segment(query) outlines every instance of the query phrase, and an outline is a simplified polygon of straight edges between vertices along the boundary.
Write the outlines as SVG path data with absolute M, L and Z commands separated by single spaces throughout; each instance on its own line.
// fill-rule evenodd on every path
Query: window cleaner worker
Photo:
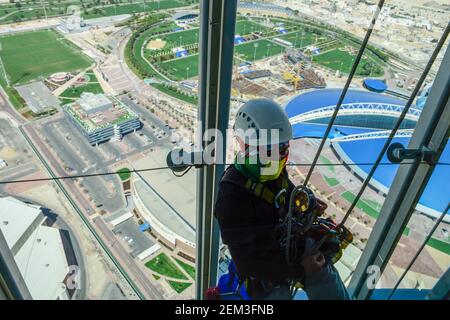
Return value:
M 238 147 L 234 163 L 225 172 L 220 183 L 214 212 L 219 224 L 223 242 L 229 249 L 240 279 L 246 287 L 247 292 L 252 299 L 293 299 L 288 282 L 292 279 L 300 279 L 309 299 L 350 299 L 346 289 L 338 273 L 331 263 L 327 262 L 322 252 L 314 252 L 304 257 L 299 264 L 291 265 L 286 262 L 285 252 L 281 249 L 279 240 L 275 234 L 283 212 L 287 212 L 290 194 L 294 186 L 289 179 L 286 167 L 289 151 L 289 142 L 292 138 L 292 130 L 288 117 L 282 108 L 272 100 L 264 99 L 255 99 L 247 102 L 238 111 L 234 126 L 235 133 L 239 131 L 253 130 L 258 135 L 265 130 L 277 129 L 278 137 L 268 135 L 264 146 L 259 143 L 256 147 L 242 140 L 242 136 L 235 136 Z M 261 162 L 261 152 L 279 160 L 269 160 L 272 169 L 275 165 L 275 170 L 262 170 L 270 164 Z M 273 157 L 272 152 L 277 152 L 279 156 Z

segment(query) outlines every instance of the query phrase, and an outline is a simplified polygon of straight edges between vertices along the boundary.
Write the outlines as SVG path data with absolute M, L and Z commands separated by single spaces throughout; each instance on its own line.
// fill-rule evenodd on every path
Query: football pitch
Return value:
M 45 77 L 57 72 L 71 72 L 87 68 L 91 63 L 90 59 L 71 43 L 64 39 L 62 35 L 53 30 L 44 30 L 4 36 L 0 37 L 1 49 L 0 53 L 8 76 L 12 85 L 24 83 L 34 80 L 40 77 Z
M 350 71 L 355 59 L 355 55 L 349 52 L 343 48 L 337 48 L 323 53 L 315 56 L 313 56 L 313 61 L 320 64 L 333 70 L 338 70 L 343 73 L 348 74 Z M 382 68 L 375 62 L 371 60 L 364 55 L 356 71 L 356 75 L 373 76 L 382 76 L 383 72 Z
M 236 22 L 235 33 L 235 34 L 243 36 L 248 35 L 249 35 L 253 32 L 264 32 L 270 29 L 260 24 L 246 20 L 240 20 Z
M 198 53 L 187 57 L 175 59 L 163 62 L 159 64 L 159 67 L 167 70 L 171 74 L 171 78 L 177 81 L 185 80 L 191 77 L 198 76 L 199 71 L 198 68 Z
M 281 39 L 287 41 L 291 42 L 294 47 L 297 48 L 303 48 L 310 45 L 314 44 L 314 45 L 318 44 L 327 40 L 329 40 L 327 37 L 318 35 L 310 32 L 300 31 L 296 31 L 298 32 L 292 32 L 284 35 L 276 36 L 276 37 Z
M 199 39 L 199 29 L 191 29 L 191 30 L 175 32 L 162 36 L 157 36 L 153 38 L 159 38 L 166 42 L 164 49 L 169 49 L 174 47 L 185 46 L 191 44 L 193 44 L 198 43 Z
M 241 59 L 248 61 L 253 61 L 263 59 L 274 55 L 281 54 L 285 51 L 285 47 L 282 46 L 267 40 L 264 39 L 255 41 L 248 42 L 235 46 L 235 56 Z

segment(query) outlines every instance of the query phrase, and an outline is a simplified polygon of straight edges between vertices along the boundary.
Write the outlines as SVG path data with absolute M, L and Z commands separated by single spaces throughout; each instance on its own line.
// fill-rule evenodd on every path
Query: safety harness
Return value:
M 289 182 L 286 170 L 283 170 L 279 177 L 275 180 L 276 186 L 276 190 L 279 190 L 278 193 L 273 192 L 270 188 L 266 187 L 267 184 L 261 182 L 255 181 L 242 175 L 236 170 L 229 170 L 232 168 L 230 166 L 225 172 L 223 176 L 222 181 L 231 183 L 239 187 L 243 188 L 250 193 L 272 205 L 277 209 L 284 209 L 284 208 L 288 201 L 288 196 Z
M 245 190 L 275 207 L 278 211 L 280 218 L 284 217 L 284 221 L 277 227 L 277 231 L 280 242 L 280 249 L 285 250 L 287 245 L 291 248 L 292 255 L 287 256 L 287 262 L 296 264 L 301 262 L 302 257 L 309 252 L 316 250 L 320 250 L 325 256 L 327 261 L 334 264 L 341 258 L 343 251 L 353 239 L 351 232 L 343 226 L 339 226 L 330 218 L 324 218 L 320 217 L 324 210 L 317 210 L 317 204 L 315 196 L 309 188 L 305 187 L 291 187 L 286 170 L 285 168 L 281 174 L 275 181 L 277 193 L 268 188 L 266 183 L 257 182 L 250 179 L 241 174 L 236 170 L 232 170 L 230 166 L 225 172 L 222 178 L 222 182 L 228 182 L 245 189 Z M 242 288 L 248 289 L 252 277 L 247 277 L 243 278 L 238 276 L 236 283 L 236 292 L 240 292 Z M 292 279 L 291 284 L 294 291 L 299 288 L 303 287 L 301 279 Z M 314 248 L 309 248 L 303 247 L 306 237 L 312 240 L 316 243 Z M 303 195 L 303 199 L 295 197 L 299 194 Z M 290 223 L 292 228 L 287 228 L 288 223 Z M 296 254 L 299 249 L 302 254 Z M 211 289 L 210 294 L 215 290 Z M 325 204 L 320 200 L 319 203 Z M 289 211 L 289 215 L 285 214 Z M 285 239 L 293 239 L 288 241 Z M 298 193 L 300 189 L 302 192 Z

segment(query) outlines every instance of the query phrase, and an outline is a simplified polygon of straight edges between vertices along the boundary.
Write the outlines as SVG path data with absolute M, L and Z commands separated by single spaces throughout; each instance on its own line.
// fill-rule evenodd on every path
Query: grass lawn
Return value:
M 141 49 L 143 46 L 149 34 L 153 32 L 150 28 L 149 30 L 144 31 L 136 40 L 132 49 L 131 48 L 132 52 L 128 53 L 129 52 L 126 53 L 127 57 L 127 60 L 129 55 L 133 55 L 137 63 L 138 63 L 140 72 L 138 73 L 139 75 L 142 71 L 143 72 L 147 73 L 149 77 L 155 76 L 156 77 L 160 79 L 164 79 L 149 65 L 148 61 L 141 56 Z M 133 70 L 133 66 L 127 61 L 128 65 L 132 67 Z
M 258 23 L 256 23 L 252 21 L 245 20 L 241 20 L 236 23 L 235 32 L 235 34 L 237 34 L 242 36 L 249 35 L 253 32 L 259 31 L 264 33 L 266 31 L 270 30 L 270 29 Z
M 62 98 L 79 98 L 83 92 L 89 92 L 97 94 L 98 93 L 103 93 L 103 89 L 101 87 L 99 83 L 88 83 L 83 85 L 71 87 L 65 90 L 60 96 Z
M 150 1 L 146 0 L 145 5 L 143 0 L 138 3 L 127 4 L 123 4 L 106 6 L 97 6 L 98 10 L 94 8 L 88 9 L 87 13 L 82 10 L 82 17 L 88 19 L 100 17 L 105 16 L 110 16 L 124 14 L 130 14 L 143 12 L 147 12 L 153 10 L 161 10 L 175 8 L 190 5 L 185 1 L 181 0 L 170 0 Z
M 329 68 L 333 70 L 338 70 L 342 73 L 348 74 L 354 62 L 356 55 L 352 54 L 342 48 L 338 48 L 313 56 L 312 61 Z M 383 75 L 384 73 L 381 67 L 376 63 L 364 56 L 359 64 L 357 69 L 356 74 L 362 76 L 371 76 L 378 77 Z
M 166 61 L 158 63 L 158 67 L 165 69 L 171 74 L 171 78 L 177 81 L 186 80 L 186 78 L 190 78 L 198 75 L 199 72 L 198 67 L 198 54 L 189 56 Z M 189 68 L 189 70 L 186 69 Z
M 86 56 L 82 54 L 80 50 L 63 38 L 63 36 L 55 31 L 49 30 L 43 30 L 4 36 L 0 37 L 0 41 L 2 48 L 2 59 L 12 84 L 24 83 L 41 77 L 45 77 L 57 72 L 70 72 L 87 68 L 91 63 L 90 59 Z
M 309 33 L 304 32 L 304 35 L 302 35 L 302 31 L 296 31 L 298 32 L 294 32 L 288 33 L 284 35 L 277 35 L 276 37 L 292 43 L 295 48 L 302 48 L 311 45 L 311 44 L 320 43 L 327 40 L 328 38 L 314 34 L 315 33 L 307 32 Z
M 176 89 L 169 87 L 164 86 L 163 84 L 155 83 L 150 85 L 152 86 L 160 91 L 169 95 L 173 97 L 181 100 L 194 105 L 198 105 L 198 98 L 196 97 L 191 97 L 176 91 Z
M 120 169 L 116 172 L 118 173 L 121 180 L 124 181 L 128 180 L 130 178 L 131 174 L 130 169 L 128 168 L 123 168 L 121 169 Z
M 359 199 L 356 205 L 357 209 L 358 208 L 367 214 L 375 219 L 377 219 L 380 213 L 378 210 L 376 210 L 364 200 Z M 340 195 L 349 202 L 352 203 L 356 197 L 353 193 L 349 191 L 346 191 Z M 408 236 L 410 232 L 410 230 L 407 226 L 403 231 L 403 235 Z
M 331 187 L 333 187 L 339 184 L 339 181 L 335 178 L 329 177 L 325 175 L 323 177 L 328 185 Z
M 368 199 L 366 199 L 365 202 L 373 208 L 377 210 L 380 210 L 382 206 L 383 205 L 375 201 Z
M 448 255 L 450 255 L 450 243 L 445 242 L 441 240 L 435 238 L 431 238 L 428 242 L 427 245 L 436 249 Z
M 329 159 L 322 155 L 320 155 L 320 158 L 321 162 L 325 164 L 330 171 L 334 173 L 335 171 L 335 170 L 334 166 L 333 166 L 331 161 Z
M 191 278 L 195 280 L 195 267 L 192 266 L 176 258 L 174 258 L 177 263 L 189 274 Z
M 199 39 L 199 29 L 193 29 L 189 30 L 176 32 L 161 36 L 156 36 L 152 38 L 159 38 L 165 41 L 166 41 L 166 43 L 164 49 L 168 49 L 181 46 L 185 46 L 191 44 L 198 43 Z
M 178 293 L 180 293 L 182 292 L 190 286 L 192 285 L 192 283 L 186 282 L 179 282 L 167 280 L 167 281 L 172 288 Z
M 263 39 L 264 40 L 259 40 L 245 43 L 235 46 L 235 55 L 240 58 L 247 61 L 251 61 L 263 59 L 271 56 L 283 53 L 285 51 L 285 47 L 282 46 L 270 41 Z M 255 51 L 255 45 L 257 45 L 256 50 L 256 54 Z
M 376 219 L 377 219 L 379 215 L 379 211 L 375 210 L 372 206 L 369 205 L 364 201 L 360 199 L 357 204 L 356 207 L 366 213 L 370 216 Z M 353 202 L 356 196 L 353 193 L 349 191 L 346 191 L 340 195 L 349 202 Z
M 170 259 L 165 253 L 162 253 L 157 256 L 151 260 L 146 263 L 145 266 L 157 273 L 173 278 L 179 279 L 183 279 L 187 280 L 186 276 L 182 272 Z

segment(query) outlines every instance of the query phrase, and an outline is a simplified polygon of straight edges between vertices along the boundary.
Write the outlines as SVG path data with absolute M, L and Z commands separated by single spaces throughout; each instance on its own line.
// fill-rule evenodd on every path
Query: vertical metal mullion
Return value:
M 223 146 L 216 146 L 222 148 L 222 154 L 225 154 L 226 146 L 226 130 L 228 126 L 229 107 L 230 101 L 233 54 L 234 24 L 235 25 L 237 0 L 203 0 L 201 4 L 201 32 L 199 62 L 200 66 L 200 101 L 198 118 L 201 123 L 201 131 L 199 137 L 202 138 L 205 131 L 209 129 L 218 129 L 223 135 Z M 199 168 L 197 179 L 197 224 L 196 265 L 197 269 L 196 294 L 196 299 L 202 299 L 208 287 L 215 285 L 217 277 L 217 272 L 220 236 L 218 225 L 213 216 L 213 211 L 217 187 L 224 169 L 224 164 L 212 165 Z M 196 140 L 204 147 L 207 142 Z
M 400 166 L 398 170 L 374 227 L 349 285 L 349 290 L 356 299 L 368 299 L 374 289 L 365 284 L 369 266 L 378 266 L 381 272 L 383 272 L 420 197 L 430 178 L 435 166 L 415 161 L 414 163 Z M 408 146 L 409 149 L 419 149 L 425 146 L 436 152 L 436 161 L 439 157 L 448 141 L 450 129 L 450 49 L 448 46 L 431 90 Z
M 14 300 L 31 300 L 32 298 L 27 286 L 26 285 L 22 275 L 17 265 L 14 257 L 11 251 L 1 230 L 0 231 L 0 290 L 4 291 L 5 296 L 9 299 Z
M 450 298 L 450 269 L 449 267 L 446 271 L 440 278 L 428 294 L 426 298 L 428 300 L 445 300 Z

